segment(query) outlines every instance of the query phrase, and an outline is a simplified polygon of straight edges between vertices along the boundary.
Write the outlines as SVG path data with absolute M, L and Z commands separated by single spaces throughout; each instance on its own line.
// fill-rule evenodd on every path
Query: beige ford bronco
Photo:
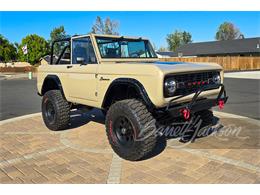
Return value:
M 50 63 L 39 67 L 37 82 L 38 93 L 42 97 L 42 115 L 44 122 L 49 129 L 56 130 L 66 129 L 70 124 L 70 113 L 72 109 L 79 109 L 83 107 L 100 109 L 106 117 L 105 123 L 108 140 L 114 151 L 122 158 L 133 161 L 142 159 L 154 150 L 157 140 L 157 136 L 149 126 L 154 121 L 159 125 L 162 118 L 174 119 L 178 121 L 188 121 L 195 115 L 200 115 L 203 120 L 212 120 L 213 116 L 211 108 L 215 106 L 223 107 L 227 99 L 223 83 L 223 71 L 220 65 L 212 63 L 197 63 L 163 62 L 159 60 L 149 41 L 141 37 L 133 37 L 89 34 L 82 36 L 75 36 L 68 38 L 54 41 L 51 48 Z

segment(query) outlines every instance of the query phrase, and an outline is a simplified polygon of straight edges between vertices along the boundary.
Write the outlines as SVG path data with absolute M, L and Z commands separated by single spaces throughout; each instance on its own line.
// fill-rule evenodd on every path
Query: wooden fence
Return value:
M 20 73 L 33 72 L 37 72 L 37 68 L 32 66 L 27 66 L 25 67 L 0 67 L 0 72 L 15 72 Z
M 260 57 L 239 57 L 241 56 L 233 57 L 228 56 L 224 57 L 199 57 L 179 58 L 175 57 L 171 58 L 163 58 L 159 59 L 162 61 L 166 61 L 170 62 L 171 61 L 190 62 L 211 62 L 219 64 L 225 68 L 223 69 L 228 71 L 239 70 L 255 70 L 260 69 Z

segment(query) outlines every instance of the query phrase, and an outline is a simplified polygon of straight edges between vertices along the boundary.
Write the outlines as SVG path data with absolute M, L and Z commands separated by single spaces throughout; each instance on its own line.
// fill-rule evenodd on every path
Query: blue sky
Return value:
M 95 20 L 96 16 L 100 16 L 104 18 L 108 16 L 113 20 L 119 21 L 120 25 L 119 31 L 121 35 L 143 36 L 147 37 L 158 47 L 167 45 L 165 39 L 166 35 L 176 30 L 184 30 L 191 33 L 194 42 L 209 41 L 213 40 L 218 26 L 225 21 L 228 21 L 234 23 L 246 37 L 253 37 L 260 36 L 260 12 L 238 12 L 234 11 L 226 12 L 175 12 L 149 12 L 145 11 L 139 12 L 100 12 L 96 11 L 90 12 L 62 12 L 58 11 L 56 12 L 0 12 L 0 34 L 2 34 L 12 42 L 20 42 L 22 38 L 29 34 L 35 33 L 47 39 L 49 38 L 50 31 L 55 27 L 62 25 L 64 25 L 67 33 L 71 35 L 76 34 L 85 34 L 89 32 Z

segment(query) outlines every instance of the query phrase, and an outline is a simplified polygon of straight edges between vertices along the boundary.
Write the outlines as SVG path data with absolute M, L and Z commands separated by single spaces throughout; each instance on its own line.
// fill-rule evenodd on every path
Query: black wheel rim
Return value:
M 49 122 L 49 123 L 53 123 L 55 119 L 55 114 L 56 114 L 54 106 L 50 101 L 47 101 L 46 104 L 46 110 L 45 115 L 47 119 Z
M 126 147 L 131 147 L 133 145 L 135 137 L 134 130 L 132 125 L 129 119 L 123 116 L 120 116 L 114 123 L 114 129 L 113 127 L 114 134 L 115 134 L 119 144 Z

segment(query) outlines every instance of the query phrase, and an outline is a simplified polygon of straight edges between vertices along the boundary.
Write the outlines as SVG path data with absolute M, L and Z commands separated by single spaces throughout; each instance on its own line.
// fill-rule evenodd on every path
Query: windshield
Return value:
M 136 39 L 132 39 L 108 37 L 96 37 L 96 39 L 100 54 L 102 58 L 157 58 L 157 57 L 151 45 L 148 40 Z

